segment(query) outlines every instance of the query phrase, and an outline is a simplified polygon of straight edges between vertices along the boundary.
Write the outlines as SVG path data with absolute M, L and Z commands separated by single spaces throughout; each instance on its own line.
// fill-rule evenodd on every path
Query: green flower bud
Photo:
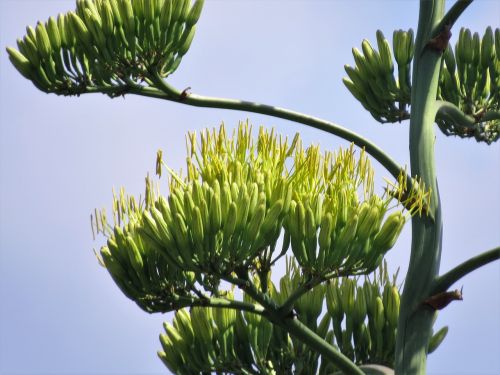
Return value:
M 368 202 L 363 202 L 359 211 L 359 217 L 356 235 L 361 243 L 365 242 L 377 229 L 377 225 L 379 218 L 379 211 L 377 206 L 368 204 Z
M 190 313 L 193 330 L 196 334 L 196 336 L 201 338 L 201 339 L 205 345 L 211 345 L 212 340 L 214 331 L 213 326 L 213 320 L 211 310 L 211 308 L 197 307 L 193 307 Z
M 393 34 L 393 49 L 395 58 L 397 62 L 398 66 L 403 66 L 407 64 L 409 57 L 407 53 L 408 52 L 407 43 L 407 33 L 402 30 L 395 30 Z
M 481 47 L 481 64 L 484 70 L 486 69 L 494 58 L 495 53 L 494 48 L 494 38 L 492 28 L 488 27 L 486 30 L 482 40 Z
M 374 301 L 375 303 L 374 325 L 377 332 L 380 333 L 382 332 L 385 325 L 385 322 L 384 307 L 382 299 L 380 297 L 376 297 Z
M 356 313 L 354 312 L 355 306 L 355 281 L 346 277 L 343 281 L 341 291 L 341 300 L 342 308 L 346 315 L 351 317 Z
M 430 354 L 435 351 L 444 340 L 447 335 L 448 331 L 448 326 L 445 326 L 442 328 L 436 333 L 432 336 L 429 342 L 428 347 L 428 351 L 427 349 L 428 354 Z
M 184 308 L 179 310 L 175 313 L 173 324 L 174 328 L 178 331 L 183 340 L 187 345 L 191 345 L 193 341 L 195 336 L 191 321 L 191 317 L 187 309 Z
M 7 51 L 9 55 L 9 59 L 18 71 L 27 79 L 31 79 L 34 73 L 33 69 L 30 63 L 26 57 L 21 53 L 15 49 L 7 46 Z
M 52 49 L 57 53 L 60 50 L 61 46 L 61 39 L 58 27 L 57 22 L 53 17 L 50 17 L 46 25 L 47 34 L 48 34 L 50 41 Z
M 474 53 L 474 48 L 472 35 L 470 29 L 461 28 L 459 36 L 459 40 L 457 49 L 457 53 L 460 53 L 461 59 L 464 63 L 471 64 L 473 63 Z
M 386 312 L 387 319 L 390 325 L 394 328 L 396 328 L 398 323 L 400 303 L 400 296 L 397 287 L 393 286 L 389 288 L 388 302 Z
M 231 236 L 234 231 L 236 226 L 237 214 L 237 207 L 235 203 L 231 202 L 229 206 L 229 208 L 223 228 L 223 233 L 226 238 L 230 236 Z
M 342 307 L 342 303 L 340 294 L 339 289 L 338 282 L 332 282 L 327 285 L 326 291 L 326 302 L 328 311 L 334 321 L 339 322 L 343 321 L 344 311 Z
M 367 309 L 363 287 L 359 286 L 358 286 L 356 290 L 356 297 L 354 303 L 354 305 L 353 322 L 355 326 L 360 326 L 363 322 L 365 319 L 367 313 Z
M 186 19 L 186 24 L 189 28 L 190 27 L 197 23 L 201 14 L 202 8 L 203 10 L 204 0 L 196 0 L 189 11 L 188 15 Z
M 227 330 L 235 324 L 237 316 L 237 311 L 233 309 L 221 308 L 213 308 L 212 310 L 215 324 L 216 324 L 220 334 L 224 333 Z M 231 296 L 228 297 L 232 300 Z
M 280 199 L 274 203 L 268 211 L 266 215 L 265 219 L 262 225 L 261 231 L 264 233 L 268 233 L 269 231 L 273 229 L 278 221 L 283 209 L 283 199 Z
M 89 31 L 85 24 L 79 16 L 72 12 L 67 13 L 69 23 L 72 29 L 71 31 L 73 35 L 77 35 L 87 49 L 92 49 L 92 39 Z
M 404 225 L 406 221 L 401 211 L 395 211 L 388 216 L 382 227 L 376 236 L 375 235 L 373 246 L 379 253 L 383 254 L 393 247 L 402 230 Z
M 385 72 L 392 74 L 394 70 L 392 55 L 389 43 L 385 37 L 381 30 L 377 30 L 376 35 L 377 39 L 377 43 L 380 55 L 382 66 Z
M 330 251 L 331 241 L 331 237 L 333 226 L 333 221 L 331 213 L 327 213 L 323 218 L 321 222 L 319 235 L 318 242 L 320 247 L 320 251 L 326 252 Z
M 451 45 L 448 45 L 447 49 L 444 52 L 444 57 L 446 65 L 446 67 L 450 74 L 450 76 L 454 76 L 456 67 L 456 64 L 455 59 Z
M 496 28 L 495 31 L 495 49 L 497 58 L 500 59 L 500 29 L 498 28 Z
M 38 22 L 36 29 L 36 42 L 38 50 L 40 53 L 44 58 L 48 58 L 52 52 L 53 51 L 51 45 L 50 41 L 49 36 L 45 27 L 42 23 Z

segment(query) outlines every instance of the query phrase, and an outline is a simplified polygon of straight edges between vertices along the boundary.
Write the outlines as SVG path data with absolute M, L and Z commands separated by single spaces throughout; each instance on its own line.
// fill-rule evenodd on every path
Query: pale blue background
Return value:
M 162 147 L 167 162 L 176 169 L 184 165 L 184 132 L 215 126 L 224 120 L 229 129 L 248 117 L 253 124 L 271 126 L 288 135 L 300 130 L 306 143 L 317 142 L 329 150 L 347 144 L 323 133 L 284 121 L 253 114 L 196 108 L 133 96 L 113 100 L 99 94 L 68 98 L 43 94 L 15 71 L 6 58 L 5 47 L 15 45 L 15 38 L 22 36 L 26 25 L 74 8 L 73 1 L 0 1 L 0 374 L 149 374 L 166 373 L 156 354 L 162 321 L 171 316 L 147 315 L 122 295 L 103 268 L 99 267 L 91 249 L 100 245 L 92 241 L 89 216 L 94 207 L 110 207 L 112 187 L 126 186 L 131 193 L 142 193 L 145 173 L 154 171 L 155 151 Z M 171 82 L 181 89 L 191 85 L 195 93 L 261 101 L 329 119 L 365 135 L 387 150 L 402 164 L 408 163 L 408 123 L 381 126 L 368 115 L 342 85 L 343 64 L 353 64 L 351 46 L 360 46 L 363 37 L 373 41 L 378 27 L 389 37 L 395 28 L 416 27 L 418 12 L 417 1 L 207 1 L 193 45 Z M 437 131 L 437 163 L 445 220 L 442 270 L 446 270 L 469 257 L 499 244 L 500 213 L 499 146 L 488 146 L 471 141 L 444 137 Z M 428 374 L 500 374 L 500 267 L 498 262 L 463 279 L 456 287 L 464 286 L 464 302 L 451 304 L 438 318 L 437 327 L 448 324 L 451 332 L 439 351 L 429 357 Z M 476 1 L 454 30 L 453 43 L 463 23 L 482 33 L 487 25 L 500 26 L 500 1 Z M 388 258 L 393 270 L 400 265 L 404 271 L 408 262 L 409 226 Z M 379 169 L 378 181 L 389 174 Z

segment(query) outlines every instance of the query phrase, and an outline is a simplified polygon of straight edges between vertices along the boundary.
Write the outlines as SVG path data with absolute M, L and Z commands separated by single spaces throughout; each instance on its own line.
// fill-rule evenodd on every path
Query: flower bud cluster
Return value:
M 36 28 L 28 27 L 25 37 L 17 40 L 17 49 L 7 48 L 11 62 L 24 77 L 32 81 L 36 87 L 43 91 L 66 95 L 76 95 L 91 91 L 96 87 L 112 95 L 121 94 L 112 89 L 126 84 L 131 81 L 138 82 L 148 76 L 150 69 L 155 69 L 163 78 L 177 70 L 183 56 L 188 50 L 195 34 L 195 27 L 203 6 L 203 0 L 196 0 L 192 5 L 190 0 L 77 0 L 76 11 L 49 18 L 47 22 L 37 24 Z
M 383 364 L 393 369 L 396 337 L 396 329 L 398 324 L 400 303 L 400 295 L 399 288 L 396 284 L 397 274 L 390 280 L 387 271 L 387 265 L 383 264 L 374 274 L 372 279 L 366 276 L 362 285 L 358 279 L 348 278 L 335 279 L 328 284 L 326 291 L 326 301 L 328 313 L 331 317 L 334 335 L 334 342 L 343 353 L 358 364 L 371 363 Z M 445 335 L 444 330 L 439 331 L 431 340 L 433 351 L 441 343 Z
M 400 209 L 388 213 L 390 196 L 380 197 L 373 193 L 373 172 L 364 151 L 356 159 L 353 147 L 338 152 L 321 154 L 317 145 L 304 149 L 297 135 L 291 142 L 261 128 L 255 143 L 248 123 L 240 125 L 232 136 L 227 135 L 224 126 L 201 134 L 199 147 L 195 134 L 188 135 L 187 176 L 183 178 L 170 170 L 169 195 L 163 197 L 148 176 L 144 201 L 138 203 L 122 191 L 113 201 L 113 225 L 107 223 L 106 215 L 96 215 L 96 228 L 107 237 L 107 245 L 101 249 L 102 261 L 127 296 L 135 300 L 164 301 L 153 308 L 157 311 L 172 305 L 165 305 L 166 296 L 189 295 L 193 282 L 213 290 L 219 280 L 240 269 L 255 269 L 270 261 L 280 235 L 284 231 L 283 255 L 289 246 L 303 272 L 325 278 L 371 272 L 381 261 L 386 252 L 393 246 L 406 220 Z M 157 173 L 161 173 L 162 161 L 157 159 Z
M 226 308 L 194 307 L 189 312 L 185 309 L 178 310 L 175 315 L 172 324 L 165 323 L 165 333 L 159 335 L 163 350 L 158 353 L 167 367 L 174 373 L 185 371 L 198 372 L 223 371 L 227 372 L 252 368 L 262 373 L 285 373 L 293 368 L 301 368 L 312 374 L 331 374 L 338 370 L 327 361 L 322 361 L 318 353 L 314 352 L 277 326 L 270 323 L 266 317 L 247 311 L 243 312 Z M 397 273 L 390 280 L 385 263 L 375 273 L 372 278 L 366 277 L 362 285 L 357 278 L 341 278 L 329 283 L 317 285 L 297 300 L 293 312 L 294 316 L 328 342 L 336 347 L 358 365 L 369 364 L 382 364 L 392 369 L 394 361 L 396 329 L 399 316 L 400 294 L 396 283 Z M 269 296 L 278 303 L 283 303 L 304 280 L 294 260 L 287 259 L 285 275 L 280 279 L 279 289 L 269 280 Z M 448 328 L 444 327 L 431 337 L 429 344 L 429 353 L 434 351 L 445 338 Z M 255 304 L 254 300 L 244 292 L 243 299 L 247 304 Z M 234 300 L 233 292 L 223 292 L 226 300 Z M 322 306 L 326 298 L 327 313 L 322 314 Z M 260 289 L 259 277 L 255 277 L 254 284 Z
M 460 30 L 455 48 L 448 44 L 449 30 L 444 30 L 443 34 L 429 41 L 421 52 L 444 53 L 444 65 L 441 71 L 437 98 L 452 103 L 462 112 L 470 117 L 471 126 L 466 126 L 452 114 L 447 113 L 436 120 L 442 132 L 447 135 L 455 135 L 465 138 L 473 137 L 478 141 L 490 144 L 500 138 L 500 121 L 497 116 L 500 109 L 500 29 L 493 30 L 488 26 L 482 38 L 476 33 L 472 34 L 470 30 L 464 28 Z M 344 66 L 348 77 L 342 80 L 352 94 L 375 119 L 381 123 L 401 121 L 410 118 L 411 80 L 411 66 L 415 51 L 413 31 L 409 31 L 397 30 L 393 32 L 393 54 L 398 68 L 397 77 L 395 77 L 393 60 L 389 43 L 385 38 L 381 31 L 377 31 L 377 50 L 372 47 L 369 41 L 363 39 L 361 51 L 353 48 L 355 66 Z
M 273 365 L 272 355 L 271 342 L 275 329 L 269 321 L 259 315 L 225 308 L 194 307 L 189 312 L 185 309 L 178 310 L 175 314 L 172 324 L 164 323 L 165 333 L 160 334 L 160 340 L 163 350 L 157 352 L 160 358 L 170 371 L 174 373 L 203 373 L 220 372 L 229 373 L 258 368 L 260 373 L 272 373 Z M 226 292 L 226 298 L 232 301 L 233 297 L 231 292 Z
M 407 31 L 397 30 L 393 32 L 393 49 L 394 57 L 398 66 L 397 79 L 395 77 L 393 59 L 389 42 L 385 38 L 382 31 L 378 30 L 376 35 L 378 51 L 372 47 L 369 41 L 365 39 L 362 43 L 362 52 L 353 47 L 353 54 L 356 67 L 344 66 L 348 77 L 343 79 L 344 84 L 353 95 L 371 114 L 376 120 L 382 123 L 399 121 L 410 118 L 407 110 L 411 97 L 410 89 L 411 85 L 411 66 L 414 50 L 414 40 L 412 29 Z
M 483 115 L 489 111 L 500 111 L 500 29 L 493 30 L 488 26 L 482 38 L 476 33 L 472 34 L 469 29 L 461 28 L 454 50 L 450 44 L 444 54 L 444 65 L 440 77 L 440 82 L 438 94 L 439 99 L 453 103 L 467 115 L 471 116 L 476 120 L 484 120 Z M 481 122 L 472 127 L 465 127 L 457 125 L 453 118 L 437 120 L 437 124 L 446 135 L 455 135 L 464 138 L 474 137 L 478 142 L 483 141 L 489 144 L 500 138 L 500 119 L 497 118 Z

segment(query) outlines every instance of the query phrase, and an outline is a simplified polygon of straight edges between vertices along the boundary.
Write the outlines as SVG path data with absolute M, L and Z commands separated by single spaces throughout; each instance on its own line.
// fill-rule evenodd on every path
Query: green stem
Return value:
M 401 301 L 400 314 L 398 322 L 395 365 L 397 374 L 426 374 L 427 345 L 431 335 L 434 312 L 429 309 L 423 308 L 420 302 L 428 296 L 439 271 L 442 235 L 441 207 L 435 168 L 434 144 L 435 140 L 434 124 L 437 107 L 435 102 L 438 86 L 441 54 L 429 49 L 424 49 L 434 29 L 438 25 L 444 14 L 444 0 L 421 0 L 418 29 L 416 39 L 415 50 L 424 52 L 415 55 L 413 66 L 410 130 L 410 154 L 411 174 L 420 176 L 427 187 L 431 188 L 431 200 L 428 215 L 423 216 L 415 215 L 412 220 L 412 238 L 410 262 Z
M 283 320 L 274 322 L 294 336 L 310 348 L 316 351 L 329 360 L 345 374 L 356 374 L 361 375 L 365 373 L 338 350 L 328 343 L 296 318 L 288 318 Z
M 449 10 L 435 27 L 433 28 L 432 37 L 435 37 L 441 33 L 444 29 L 447 26 L 451 28 L 460 16 L 465 10 L 474 0 L 458 0 Z
M 490 250 L 469 259 L 437 278 L 433 290 L 431 294 L 437 294 L 445 291 L 458 280 L 475 270 L 493 261 L 500 259 L 500 246 Z
M 246 311 L 261 315 L 264 313 L 264 308 L 258 304 L 254 304 L 241 301 L 233 300 L 229 300 L 221 298 L 215 298 L 211 297 L 206 302 L 202 300 L 198 300 L 199 304 L 195 302 L 192 306 L 208 306 L 218 308 L 223 308 L 234 309 L 242 311 Z
M 314 278 L 305 282 L 300 285 L 291 293 L 287 299 L 279 308 L 279 314 L 284 317 L 288 315 L 292 310 L 295 303 L 300 297 L 311 290 L 315 286 L 319 284 L 322 280 L 318 278 Z
M 496 111 L 488 111 L 483 114 L 478 122 L 483 122 L 495 120 L 500 120 L 500 112 Z
M 331 345 L 301 322 L 295 317 L 288 317 L 284 318 L 280 313 L 280 307 L 266 294 L 261 293 L 251 281 L 248 276 L 241 273 L 236 279 L 231 276 L 224 277 L 225 280 L 236 285 L 256 301 L 262 305 L 265 310 L 262 314 L 273 323 L 279 326 L 313 350 L 319 353 L 346 374 L 360 375 L 364 374 L 349 358 L 345 356 L 337 349 Z
M 437 111 L 436 118 L 450 121 L 459 126 L 466 128 L 474 128 L 476 124 L 483 122 L 495 120 L 500 120 L 500 112 L 496 111 L 489 111 L 485 112 L 476 120 L 473 116 L 467 115 L 463 112 L 457 106 L 450 102 L 444 101 L 436 101 Z
M 383 166 L 397 179 L 403 168 L 388 156 L 383 150 L 370 141 L 358 134 L 331 122 L 301 113 L 278 107 L 246 101 L 231 99 L 201 96 L 200 95 L 184 93 L 171 86 L 156 73 L 152 73 L 152 79 L 159 89 L 152 87 L 137 85 L 130 87 L 130 93 L 150 97 L 172 101 L 193 106 L 215 108 L 244 111 L 263 114 L 296 122 L 321 130 L 340 137 L 362 148 L 379 162 Z M 411 178 L 407 175 L 407 185 L 410 189 L 412 185 Z
M 475 124 L 475 121 L 473 117 L 462 112 L 457 106 L 450 102 L 444 101 L 436 101 L 437 109 L 436 117 L 445 120 L 453 122 L 455 124 L 465 128 L 474 128 Z
M 302 296 L 318 285 L 333 278 L 337 278 L 349 276 L 355 276 L 358 274 L 354 272 L 344 273 L 340 271 L 334 271 L 313 278 L 301 284 L 289 295 L 287 299 L 279 308 L 279 312 L 282 316 L 286 316 L 291 312 L 296 301 Z M 366 274 L 366 272 L 362 272 L 359 274 Z
M 198 306 L 199 307 L 206 307 L 223 308 L 232 309 L 251 312 L 257 314 L 262 315 L 265 311 L 263 307 L 259 305 L 236 300 L 231 300 L 223 298 L 213 297 L 201 298 L 182 296 L 175 297 L 178 308 L 181 308 L 181 306 L 190 307 Z

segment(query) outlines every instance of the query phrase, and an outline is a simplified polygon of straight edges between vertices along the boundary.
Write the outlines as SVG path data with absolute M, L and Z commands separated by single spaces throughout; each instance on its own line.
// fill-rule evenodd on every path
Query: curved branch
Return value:
M 362 375 L 365 373 L 352 362 L 349 358 L 345 356 L 338 350 L 328 343 L 296 318 L 288 318 L 275 323 L 280 326 L 312 349 L 315 350 L 334 364 L 337 368 L 341 370 L 343 374 L 355 374 Z
M 402 167 L 387 155 L 384 151 L 374 144 L 360 135 L 331 122 L 301 113 L 278 107 L 246 101 L 231 99 L 201 96 L 195 94 L 187 93 L 187 89 L 183 91 L 178 90 L 167 83 L 160 77 L 158 73 L 152 73 L 152 79 L 159 89 L 152 87 L 137 85 L 131 87 L 129 92 L 134 94 L 162 99 L 199 107 L 217 108 L 244 111 L 262 114 L 284 119 L 303 124 L 324 131 L 342 138 L 362 148 L 391 173 L 396 180 L 402 171 Z M 412 185 L 412 179 L 407 175 L 407 185 L 410 189 Z
M 246 311 L 261 315 L 264 313 L 264 308 L 258 304 L 254 304 L 241 301 L 218 298 L 212 297 L 206 300 L 200 299 L 191 304 L 191 306 L 207 306 L 217 308 L 221 308 L 234 309 L 242 311 Z
M 432 31 L 432 38 L 436 37 L 443 31 L 446 26 L 451 28 L 460 16 L 465 10 L 474 0 L 458 0 L 449 10 L 444 16 L 441 20 L 434 28 Z
M 346 273 L 338 271 L 332 271 L 334 272 L 327 273 L 317 277 L 312 278 L 301 284 L 292 292 L 279 308 L 278 313 L 284 317 L 288 315 L 293 309 L 295 302 L 301 297 L 315 287 L 320 284 L 333 278 L 337 278 L 349 276 L 355 276 L 357 273 Z
M 436 103 L 437 107 L 436 118 L 450 121 L 457 125 L 462 127 L 471 129 L 475 127 L 478 123 L 495 120 L 500 120 L 500 112 L 494 111 L 489 111 L 480 113 L 479 115 L 475 117 L 466 114 L 459 108 L 454 104 L 450 102 L 446 101 L 439 101 L 439 99 Z
M 440 293 L 445 291 L 452 285 L 461 278 L 475 270 L 493 261 L 500 259 L 500 246 L 471 258 L 462 263 L 446 273 L 440 276 L 436 279 L 432 294 Z
M 199 297 L 187 296 L 173 295 L 172 298 L 175 302 L 175 310 L 185 307 L 205 307 L 224 308 L 250 312 L 261 315 L 264 313 L 264 308 L 257 304 L 217 297 Z M 159 310 L 155 312 L 168 312 L 172 310 L 172 307 L 163 311 Z
M 293 309 L 295 302 L 302 296 L 308 292 L 314 287 L 320 283 L 321 283 L 321 279 L 315 278 L 307 281 L 298 286 L 288 297 L 286 301 L 279 307 L 278 313 L 284 317 L 288 315 Z
M 279 326 L 291 335 L 296 337 L 307 346 L 321 354 L 329 361 L 346 374 L 361 375 L 365 373 L 359 368 L 347 357 L 300 321 L 294 316 L 290 316 L 283 318 L 280 313 L 279 306 L 267 294 L 261 293 L 251 281 L 249 277 L 241 272 L 236 279 L 231 276 L 224 277 L 223 279 L 238 286 L 251 297 L 262 305 L 265 310 L 262 314 L 273 323 Z
M 466 128 L 472 129 L 475 125 L 475 120 L 473 116 L 467 115 L 458 108 L 457 106 L 450 102 L 446 101 L 441 101 L 437 100 L 436 103 L 437 107 L 436 118 L 450 121 L 459 126 Z
M 482 122 L 496 120 L 500 120 L 500 112 L 496 111 L 488 111 L 481 115 L 481 116 L 478 122 Z

